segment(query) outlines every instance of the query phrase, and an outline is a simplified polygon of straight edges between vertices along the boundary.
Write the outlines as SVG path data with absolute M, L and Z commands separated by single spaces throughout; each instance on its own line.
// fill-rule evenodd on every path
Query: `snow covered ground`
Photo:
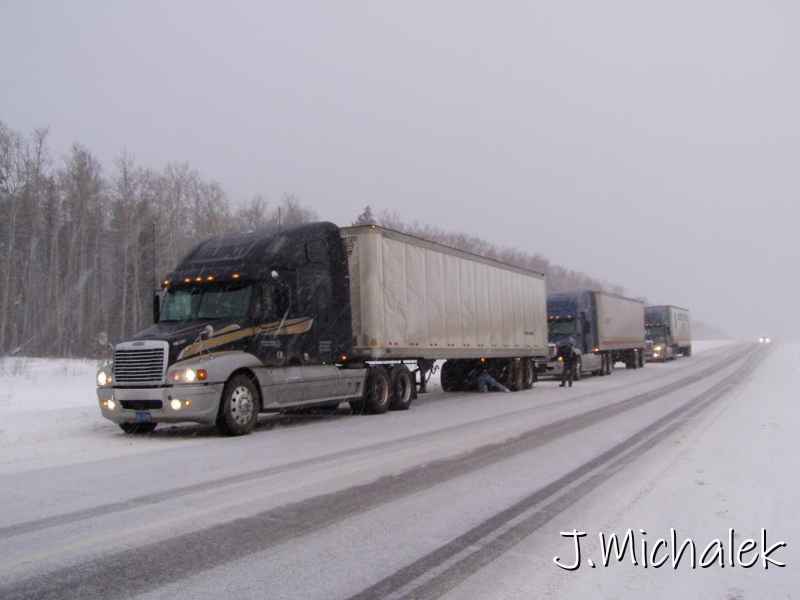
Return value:
M 543 380 L 531 391 L 512 394 L 427 394 L 408 412 L 369 417 L 347 416 L 265 419 L 253 436 L 221 439 L 208 427 L 168 427 L 142 438 L 127 436 L 100 418 L 94 399 L 94 364 L 86 361 L 5 361 L 0 376 L 0 598 L 15 598 L 287 598 L 641 598 L 788 598 L 800 590 L 796 474 L 800 463 L 793 445 L 800 419 L 794 400 L 800 346 L 761 346 L 729 342 L 699 342 L 694 357 L 583 380 L 567 391 Z M 644 569 L 627 561 L 592 569 L 584 561 L 598 557 L 596 534 L 645 529 L 654 541 L 673 527 L 702 546 L 736 528 L 737 543 L 766 527 L 770 544 L 784 539 L 788 546 L 772 555 L 788 567 Z M 570 573 L 554 566 L 553 557 L 571 558 L 571 546 L 559 533 L 576 528 L 591 533 L 583 545 L 584 568 Z
M 800 425 L 798 403 L 800 345 L 777 347 L 768 361 L 741 386 L 684 430 L 606 481 L 590 495 L 585 496 L 485 570 L 464 581 L 447 598 L 609 598 L 690 599 L 723 598 L 728 600 L 800 597 L 800 519 L 797 506 L 800 499 L 800 455 L 795 444 Z M 679 543 L 688 537 L 697 542 L 698 556 L 713 539 L 721 539 L 727 553 L 729 529 L 733 528 L 736 549 L 747 538 L 759 540 L 762 528 L 767 530 L 767 547 L 783 540 L 787 545 L 770 556 L 787 565 L 783 568 L 773 566 L 765 570 L 760 559 L 754 567 L 690 567 L 688 557 L 674 570 L 671 561 L 657 569 L 632 565 L 629 557 L 606 568 L 599 565 L 599 532 L 624 534 L 631 527 L 637 535 L 637 546 L 646 538 L 651 549 L 659 536 L 669 538 L 671 527 L 676 529 Z M 564 562 L 573 562 L 573 544 L 559 535 L 574 528 L 588 533 L 582 544 L 583 567 L 573 572 L 554 567 L 553 557 L 558 554 Z M 585 559 L 594 558 L 598 566 L 592 569 Z
M 76 359 L 51 359 L 13 357 L 0 359 L 0 474 L 23 470 L 95 460 L 100 457 L 114 457 L 163 449 L 166 438 L 170 448 L 196 443 L 198 438 L 202 439 L 215 436 L 212 429 L 193 425 L 161 426 L 157 435 L 132 438 L 123 434 L 118 427 L 101 417 L 95 396 L 95 380 L 97 361 Z M 729 344 L 730 340 L 694 342 L 695 352 L 700 353 Z M 432 376 L 430 388 L 433 392 L 439 388 L 438 372 Z

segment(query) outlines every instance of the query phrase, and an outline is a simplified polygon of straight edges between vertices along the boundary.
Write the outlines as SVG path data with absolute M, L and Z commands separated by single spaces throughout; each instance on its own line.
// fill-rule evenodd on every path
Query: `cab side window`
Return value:
M 257 311 L 257 319 L 263 322 L 277 321 L 281 319 L 290 312 L 292 303 L 292 296 L 290 287 L 284 282 L 279 281 L 275 282 L 263 283 L 260 287 L 260 296 Z

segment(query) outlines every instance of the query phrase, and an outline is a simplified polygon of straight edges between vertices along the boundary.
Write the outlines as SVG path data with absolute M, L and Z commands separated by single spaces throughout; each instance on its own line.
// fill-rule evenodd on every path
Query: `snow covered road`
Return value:
M 771 349 L 744 344 L 707 344 L 692 358 L 582 381 L 569 391 L 543 380 L 530 392 L 482 395 L 430 393 L 408 412 L 369 417 L 351 417 L 343 405 L 338 415 L 265 418 L 253 436 L 225 440 L 203 426 L 167 427 L 143 439 L 126 436 L 100 419 L 91 397 L 92 384 L 62 388 L 68 400 L 59 404 L 43 399 L 35 375 L 53 367 L 45 362 L 6 376 L 0 398 L 0 558 L 0 598 L 262 598 L 495 597 L 499 598 L 667 596 L 673 588 L 688 597 L 785 597 L 800 581 L 792 567 L 798 523 L 791 510 L 798 494 L 788 474 L 796 473 L 798 460 L 792 451 L 794 366 L 800 348 L 787 346 Z M 661 535 L 672 526 L 704 543 L 735 526 L 750 537 L 763 526 L 790 543 L 775 557 L 790 564 L 786 569 L 642 569 L 623 562 L 601 569 L 561 570 L 552 563 L 555 555 L 570 557 L 570 545 L 558 532 L 576 528 L 595 532 L 643 528 Z M 598 555 L 587 537 L 585 553 Z

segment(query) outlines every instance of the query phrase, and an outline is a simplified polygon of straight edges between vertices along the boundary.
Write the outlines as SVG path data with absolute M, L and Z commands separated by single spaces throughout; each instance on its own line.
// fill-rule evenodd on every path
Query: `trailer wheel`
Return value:
M 523 378 L 523 389 L 531 389 L 534 385 L 536 378 L 536 370 L 535 365 L 533 361 L 529 359 L 524 359 L 523 364 L 524 365 L 523 370 L 524 375 Z
M 637 351 L 638 363 L 638 367 L 640 368 L 644 368 L 645 364 L 644 353 L 642 349 L 638 349 Z
M 364 393 L 361 400 L 351 403 L 354 411 L 363 412 L 370 414 L 381 414 L 386 412 L 390 406 L 391 386 L 389 376 L 383 367 L 374 367 L 369 369 L 364 388 Z
M 692 353 L 692 347 L 690 346 L 688 346 L 683 349 L 683 353 L 684 357 L 691 357 Z
M 605 356 L 605 373 L 608 377 L 613 373 L 614 361 L 611 354 L 607 353 Z
M 226 384 L 223 392 L 216 424 L 219 431 L 225 435 L 234 436 L 243 435 L 251 432 L 255 426 L 259 411 L 259 393 L 252 379 L 243 373 L 233 376 Z
M 453 361 L 445 361 L 441 367 L 440 382 L 442 390 L 448 392 L 456 390 L 459 383 L 460 383 L 460 378 L 456 376 L 461 374 L 459 369 L 458 369 Z
M 120 423 L 119 426 L 126 434 L 134 434 L 138 435 L 151 433 L 157 428 L 157 423 Z
M 525 380 L 523 360 L 511 359 L 508 364 L 509 372 L 508 370 L 507 383 L 509 388 L 513 391 L 519 391 L 523 389 Z
M 389 406 L 390 410 L 408 410 L 412 402 L 416 395 L 416 388 L 414 378 L 410 370 L 403 364 L 392 367 L 390 377 L 391 397 Z

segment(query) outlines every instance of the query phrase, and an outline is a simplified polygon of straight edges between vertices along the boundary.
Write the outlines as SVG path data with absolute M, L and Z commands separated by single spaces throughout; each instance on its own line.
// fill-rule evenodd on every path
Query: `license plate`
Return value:
M 151 422 L 152 419 L 150 411 L 136 411 L 135 415 L 136 417 L 136 422 L 141 423 Z

